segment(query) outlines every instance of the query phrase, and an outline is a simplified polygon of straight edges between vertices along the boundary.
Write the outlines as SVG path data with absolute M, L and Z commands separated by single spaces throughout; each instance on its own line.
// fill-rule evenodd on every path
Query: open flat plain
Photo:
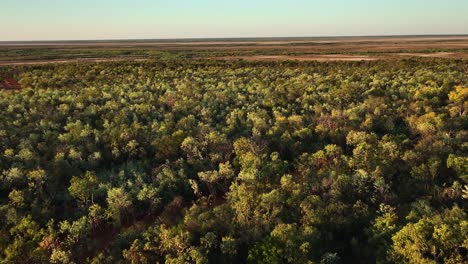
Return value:
M 0 65 L 22 65 L 79 62 L 100 62 L 156 60 L 172 58 L 226 60 L 267 61 L 286 61 L 290 60 L 309 61 L 367 61 L 387 59 L 396 59 L 416 57 L 460 59 L 468 59 L 468 36 L 463 35 L 459 36 L 406 36 L 384 37 L 340 37 L 318 38 L 272 38 L 240 39 L 193 39 L 171 40 L 120 40 L 98 41 L 56 41 L 34 42 L 0 42 Z

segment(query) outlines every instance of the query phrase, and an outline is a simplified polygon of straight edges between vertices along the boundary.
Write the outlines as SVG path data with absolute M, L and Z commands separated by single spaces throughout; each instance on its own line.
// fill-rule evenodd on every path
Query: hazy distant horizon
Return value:
M 296 36 L 280 37 L 282 36 L 274 37 L 254 37 L 256 36 L 248 37 L 208 37 L 186 38 L 143 38 L 113 39 L 55 39 L 33 40 L 0 40 L 0 43 L 14 43 L 43 42 L 111 42 L 116 41 L 129 42 L 133 41 L 138 42 L 153 41 L 157 42 L 180 41 L 200 41 L 207 40 L 238 41 L 261 40 L 278 40 L 282 39 L 289 40 L 300 40 L 323 39 L 357 38 L 423 38 L 427 37 L 442 38 L 447 38 L 468 37 L 467 33 L 463 33 L 459 34 L 416 34 L 394 35 L 347 35 L 325 36 Z

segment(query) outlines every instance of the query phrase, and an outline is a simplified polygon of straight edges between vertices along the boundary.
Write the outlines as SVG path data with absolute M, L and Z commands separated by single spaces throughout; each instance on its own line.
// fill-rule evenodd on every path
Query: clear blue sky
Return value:
M 321 36 L 379 35 L 427 34 L 468 34 L 468 0 L 243 0 L 55 0 L 0 0 L 0 41 L 15 40 L 44 40 L 170 38 L 242 37 Z

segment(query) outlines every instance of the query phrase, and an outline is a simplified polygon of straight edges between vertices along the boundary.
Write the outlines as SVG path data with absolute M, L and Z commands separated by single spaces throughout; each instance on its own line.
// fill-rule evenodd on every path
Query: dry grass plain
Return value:
M 285 61 L 289 60 L 310 61 L 367 61 L 387 59 L 396 59 L 416 57 L 431 58 L 468 59 L 468 36 L 410 36 L 406 37 L 344 37 L 322 38 L 290 38 L 240 39 L 161 40 L 142 40 L 134 41 L 130 40 L 114 41 L 70 41 L 48 42 L 0 42 L 0 66 L 78 62 L 140 61 L 145 60 L 156 60 L 161 58 L 160 54 L 168 54 L 176 58 L 225 60 L 268 61 Z

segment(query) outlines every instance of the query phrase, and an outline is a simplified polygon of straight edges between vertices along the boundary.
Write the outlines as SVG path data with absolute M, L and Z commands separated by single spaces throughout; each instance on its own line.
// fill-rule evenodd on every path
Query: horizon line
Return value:
M 468 33 L 452 34 L 447 34 L 444 33 L 440 34 L 402 34 L 366 35 L 339 35 L 317 36 L 300 36 L 278 37 L 257 37 L 253 36 L 249 37 L 207 37 L 185 38 L 131 38 L 125 39 L 121 38 L 99 39 L 62 39 L 40 40 L 0 40 L 0 43 L 8 43 L 45 42 L 91 42 L 95 41 L 98 42 L 121 41 L 166 41 L 209 40 L 250 40 L 259 39 L 263 40 L 272 39 L 303 39 L 346 38 L 371 38 L 388 37 L 388 38 L 403 37 L 468 37 Z

